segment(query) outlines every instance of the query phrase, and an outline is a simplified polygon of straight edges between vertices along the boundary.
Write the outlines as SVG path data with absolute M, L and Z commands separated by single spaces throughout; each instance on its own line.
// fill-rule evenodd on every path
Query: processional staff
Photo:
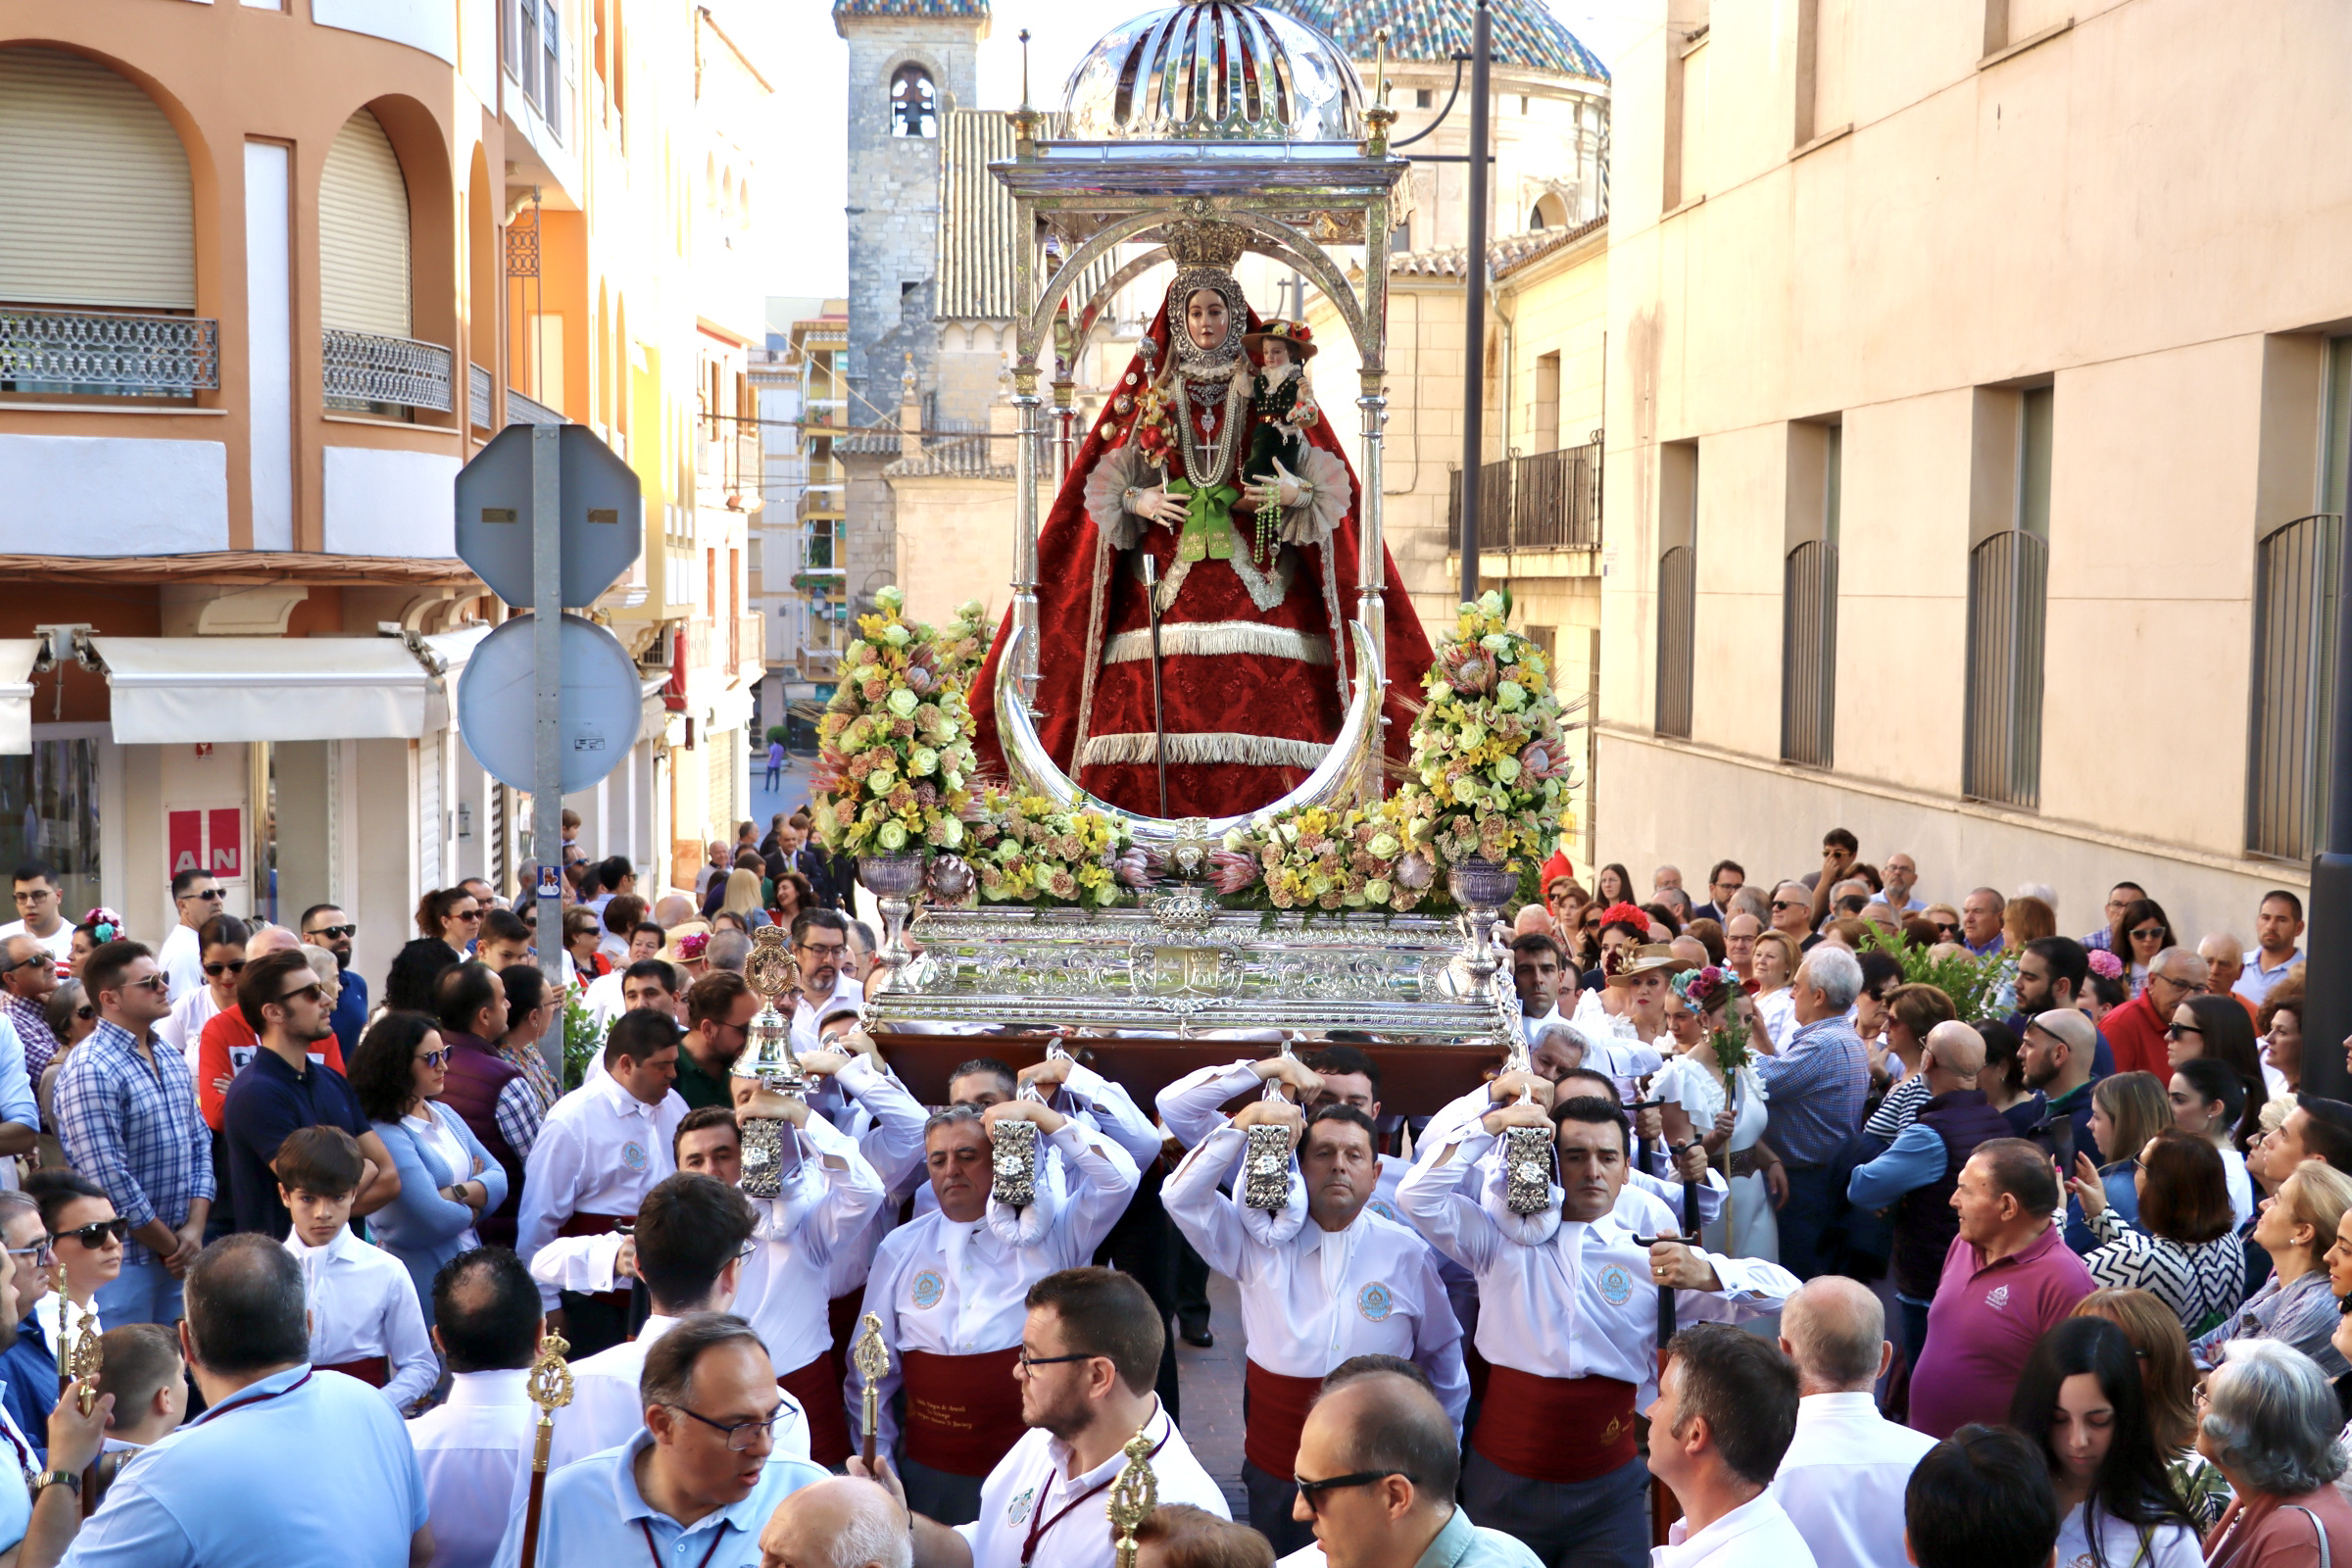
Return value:
M 1114 1541 L 1115 1568 L 1135 1568 L 1139 1546 L 1134 1535 L 1156 1508 L 1156 1481 L 1149 1459 L 1154 1447 L 1146 1431 L 1141 1429 L 1122 1446 L 1126 1461 L 1113 1484 L 1105 1506 Z
M 97 1330 L 95 1309 L 83 1309 L 78 1332 L 71 1336 L 71 1349 L 60 1345 L 61 1399 L 67 1387 L 76 1380 L 81 1384 L 75 1399 L 80 1412 L 85 1418 L 91 1414 L 99 1396 L 97 1381 L 103 1370 L 104 1356 L 102 1337 Z M 85 1518 L 94 1512 L 97 1499 L 97 1462 L 95 1458 L 85 1472 L 80 1492 L 81 1512 Z M 61 1335 L 74 1307 L 71 1300 L 61 1297 Z
M 564 1357 L 570 1347 L 561 1335 L 551 1333 L 541 1340 L 540 1353 L 529 1371 L 525 1392 L 538 1409 L 534 1454 L 519 1559 L 520 1568 L 535 1568 L 555 1412 L 570 1403 L 573 1396 L 572 1374 Z
M 862 1382 L 862 1409 L 863 1425 L 862 1457 L 867 1475 L 876 1475 L 879 1405 L 878 1381 L 889 1373 L 891 1363 L 890 1352 L 882 1337 L 880 1318 L 870 1311 L 862 1317 L 862 1330 L 852 1349 L 852 1357 Z

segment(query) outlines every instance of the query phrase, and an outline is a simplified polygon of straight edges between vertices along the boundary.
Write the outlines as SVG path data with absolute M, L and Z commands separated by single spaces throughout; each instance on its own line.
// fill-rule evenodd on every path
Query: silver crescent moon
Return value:
M 1045 797 L 1060 809 L 1092 809 L 1127 823 L 1136 843 L 1162 853 L 1187 834 L 1187 820 L 1152 817 L 1120 808 L 1088 793 L 1058 767 L 1041 740 L 1017 688 L 1018 652 L 1028 628 L 1015 628 L 1001 660 L 993 702 L 1008 776 L 1016 787 Z M 1357 680 L 1341 730 L 1321 762 L 1294 791 L 1253 811 L 1194 822 L 1193 831 L 1211 840 L 1265 813 L 1320 806 L 1342 810 L 1356 801 L 1380 728 L 1378 694 L 1382 689 L 1378 653 L 1366 628 L 1358 620 L 1348 622 L 1356 654 Z

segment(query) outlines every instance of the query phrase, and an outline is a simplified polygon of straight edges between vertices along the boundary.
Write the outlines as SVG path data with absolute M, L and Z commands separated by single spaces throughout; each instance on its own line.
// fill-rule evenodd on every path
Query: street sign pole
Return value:
M 534 854 L 538 866 L 536 946 L 540 965 L 555 996 L 563 999 L 563 913 L 559 878 L 563 873 L 562 825 L 562 608 L 560 478 L 562 427 L 544 423 L 531 429 L 530 501 L 535 672 L 533 799 Z M 562 1083 L 565 1034 L 560 1023 L 539 1041 L 541 1052 Z

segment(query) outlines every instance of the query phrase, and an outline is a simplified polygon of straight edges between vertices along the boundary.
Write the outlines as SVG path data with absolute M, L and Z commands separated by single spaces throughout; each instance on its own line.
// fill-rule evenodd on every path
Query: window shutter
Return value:
M 408 195 L 399 163 L 381 124 L 364 109 L 345 122 L 324 161 L 319 197 L 321 324 L 325 328 L 403 338 L 411 337 L 411 269 Z
M 191 201 L 187 158 L 177 134 L 160 109 L 137 85 L 99 64 L 62 50 L 26 47 L 0 49 L 0 302 L 189 312 L 195 305 Z

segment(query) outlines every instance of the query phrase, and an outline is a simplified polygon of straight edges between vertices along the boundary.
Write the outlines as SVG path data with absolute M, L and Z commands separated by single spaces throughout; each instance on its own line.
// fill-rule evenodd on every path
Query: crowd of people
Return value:
M 318 1561 L 464 1565 L 633 1562 L 892 1568 L 1108 1568 L 1103 1503 L 1140 1433 L 1160 1505 L 1136 1536 L 1152 1568 L 1626 1568 L 2300 1564 L 2352 1548 L 2343 1433 L 2352 1393 L 2352 1105 L 2302 1092 L 2301 904 L 2289 890 L 2261 898 L 2251 933 L 2182 941 L 2145 888 L 2119 883 L 2095 931 L 2060 937 L 2048 888 L 1924 903 L 1910 855 L 1872 867 L 1840 828 L 1814 872 L 1770 887 L 1720 861 L 1696 905 L 1664 865 L 1642 903 L 1621 864 L 1583 880 L 1557 859 L 1505 932 L 1521 1052 L 1450 1104 L 1391 1111 L 1375 1042 L 1338 1030 L 1295 1055 L 1250 1043 L 1140 1100 L 1073 1049 L 1021 1068 L 976 1054 L 924 1104 L 860 1026 L 876 944 L 843 905 L 854 876 L 783 818 L 710 849 L 698 887 L 640 891 L 627 860 L 567 863 L 558 981 L 539 965 L 534 906 L 473 881 L 428 894 L 377 995 L 350 966 L 355 923 L 328 905 L 284 927 L 231 916 L 201 872 L 174 880 L 178 924 L 150 946 L 104 908 L 70 923 L 46 867 L 17 869 L 18 924 L 0 933 L 0 1423 L 27 1484 L 0 1490 L 0 1538 L 20 1565 Z M 1233 1497 L 1186 1444 L 1171 1326 L 1208 1343 L 1207 1270 L 1234 1282 L 1246 1344 L 1244 1458 Z M 801 984 L 781 1004 L 808 1093 L 787 1098 L 735 1071 L 763 1002 L 743 977 L 757 930 L 780 928 Z M 572 1397 L 554 1419 L 543 1505 L 529 1508 L 536 1411 L 525 1379 L 551 1332 L 567 1342 Z M 273 1452 L 302 1473 L 302 1497 L 250 1484 Z M 1023 1135 L 1036 1153 L 1025 1186 L 996 1169 Z

